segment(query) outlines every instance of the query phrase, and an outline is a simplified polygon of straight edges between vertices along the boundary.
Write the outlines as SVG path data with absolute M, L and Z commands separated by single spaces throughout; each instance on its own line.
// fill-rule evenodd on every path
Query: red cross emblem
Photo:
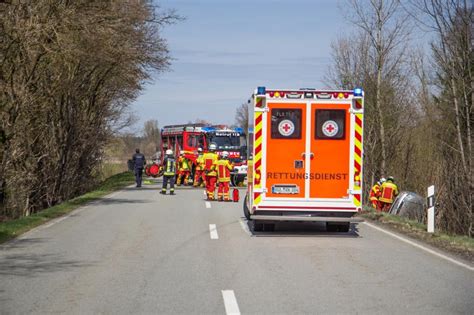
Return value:
M 326 129 L 329 133 L 333 133 L 331 132 L 335 129 L 333 125 L 329 124 L 326 128 Z
M 339 130 L 339 126 L 338 125 L 335 121 L 331 120 L 329 120 L 325 122 L 322 127 L 322 130 L 325 136 L 329 137 L 333 137 L 337 134 Z
M 291 120 L 285 119 L 286 120 L 282 120 L 279 124 L 278 127 L 280 134 L 284 136 L 288 136 L 292 135 L 295 130 L 295 128 L 294 124 Z

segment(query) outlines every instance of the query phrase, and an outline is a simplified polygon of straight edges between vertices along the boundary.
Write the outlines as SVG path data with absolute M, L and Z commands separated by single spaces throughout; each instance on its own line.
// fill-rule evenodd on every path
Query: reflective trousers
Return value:
M 214 199 L 214 192 L 216 187 L 217 177 L 218 176 L 211 176 L 207 175 L 206 178 L 206 186 L 207 198 L 210 199 Z
M 199 186 L 204 183 L 205 183 L 205 176 L 203 171 L 201 170 L 196 170 L 195 173 L 194 181 L 193 186 L 195 187 Z
M 170 184 L 170 192 L 174 192 L 175 176 L 176 175 L 164 175 L 163 178 L 163 184 L 162 191 L 165 192 L 166 192 L 168 183 Z
M 181 172 L 180 170 L 177 181 L 177 185 L 180 186 L 181 184 L 186 185 L 188 184 L 189 177 L 190 175 L 190 171 L 188 170 L 182 170 Z
M 230 188 L 230 182 L 219 182 L 218 185 L 218 200 L 223 200 L 227 201 L 230 200 L 230 196 L 229 192 Z

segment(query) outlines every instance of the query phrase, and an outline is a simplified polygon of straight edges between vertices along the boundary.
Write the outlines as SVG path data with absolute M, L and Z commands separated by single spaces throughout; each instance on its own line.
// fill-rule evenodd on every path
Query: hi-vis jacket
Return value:
M 397 185 L 391 182 L 387 182 L 382 183 L 381 190 L 381 196 L 379 197 L 379 201 L 387 203 L 393 203 L 395 197 L 399 194 Z
M 186 158 L 182 156 L 180 158 L 179 156 L 178 162 L 180 170 L 184 171 L 188 171 L 191 170 L 190 161 Z
M 369 196 L 371 201 L 377 201 L 379 196 L 380 196 L 381 190 L 381 189 L 380 185 L 376 183 L 371 189 L 370 194 Z
M 218 160 L 218 156 L 217 153 L 212 152 L 208 152 L 203 155 L 204 165 L 204 171 L 206 172 L 206 176 L 217 176 L 216 168 L 216 164 Z
M 174 176 L 176 173 L 176 161 L 174 157 L 165 157 L 164 162 L 164 175 L 167 176 Z
M 218 182 L 230 182 L 230 171 L 234 170 L 233 169 L 233 166 L 231 162 L 227 159 L 221 159 L 217 161 L 217 166 Z
M 196 160 L 195 165 L 196 163 L 196 167 L 195 169 L 199 171 L 204 169 L 204 163 L 203 154 L 199 154 Z

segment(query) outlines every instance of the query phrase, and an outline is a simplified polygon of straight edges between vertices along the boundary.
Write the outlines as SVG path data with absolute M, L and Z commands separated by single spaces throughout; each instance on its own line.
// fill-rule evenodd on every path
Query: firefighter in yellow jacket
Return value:
M 202 148 L 198 148 L 198 157 L 196 158 L 195 165 L 195 171 L 193 184 L 194 188 L 199 186 L 204 187 L 205 178 L 204 175 L 204 162 Z
M 216 168 L 216 164 L 218 160 L 218 156 L 216 152 L 216 146 L 213 142 L 209 146 L 209 152 L 206 152 L 203 156 L 204 165 L 204 169 L 206 184 L 206 191 L 208 200 L 214 200 L 214 195 L 216 186 L 217 176 Z
M 217 170 L 218 192 L 218 201 L 230 201 L 230 196 L 229 192 L 230 188 L 230 178 L 231 174 L 229 173 L 233 170 L 233 166 L 228 158 L 229 154 L 227 151 L 223 151 L 221 158 L 217 162 Z
M 178 173 L 177 185 L 180 186 L 181 184 L 186 185 L 188 184 L 189 177 L 191 173 L 191 164 L 190 160 L 185 157 L 183 152 L 181 152 L 178 160 L 178 164 L 179 168 Z
M 379 201 L 381 206 L 381 210 L 385 212 L 388 212 L 395 199 L 398 195 L 399 194 L 398 187 L 394 182 L 394 178 L 391 176 L 389 176 L 386 181 L 382 184 L 381 189 L 381 194 L 379 198 Z
M 381 178 L 378 182 L 377 181 L 373 187 L 372 187 L 370 191 L 369 198 L 373 208 L 377 210 L 381 210 L 379 199 L 379 198 L 381 194 L 381 185 L 386 181 L 385 178 Z

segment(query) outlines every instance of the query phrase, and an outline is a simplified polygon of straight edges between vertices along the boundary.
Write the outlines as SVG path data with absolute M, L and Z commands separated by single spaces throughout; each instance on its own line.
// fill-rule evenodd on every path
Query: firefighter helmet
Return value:
M 200 152 L 204 151 L 203 150 L 200 146 L 197 151 Z
M 393 176 L 389 176 L 387 179 L 387 181 L 395 182 L 393 181 L 395 181 Z
M 215 151 L 217 147 L 215 143 L 211 143 L 209 146 L 209 150 L 211 151 Z
M 166 155 L 173 155 L 173 151 L 171 149 L 167 149 L 169 150 L 166 150 L 165 154 L 166 152 Z
M 223 151 L 222 154 L 222 158 L 228 158 L 229 154 L 229 152 L 227 151 Z
M 386 182 L 386 180 L 383 176 L 380 180 L 381 184 L 382 183 Z

